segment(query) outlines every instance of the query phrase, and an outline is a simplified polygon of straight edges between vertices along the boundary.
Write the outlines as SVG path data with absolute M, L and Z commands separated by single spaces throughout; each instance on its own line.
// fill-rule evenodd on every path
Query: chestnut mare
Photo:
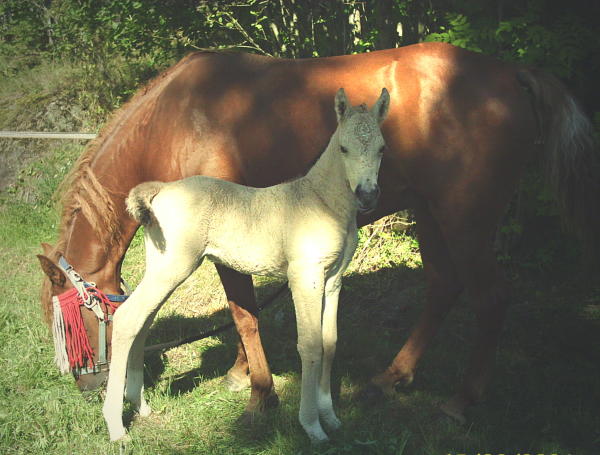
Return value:
M 468 368 L 456 394 L 442 406 L 444 412 L 462 421 L 465 408 L 481 398 L 491 373 L 507 303 L 493 248 L 494 235 L 524 167 L 537 151 L 546 162 L 566 217 L 587 232 L 597 232 L 600 225 L 597 197 L 600 193 L 600 167 L 593 146 L 591 125 L 563 86 L 554 77 L 441 43 L 428 43 L 358 55 L 299 60 L 274 59 L 255 55 L 202 52 L 189 55 L 135 94 L 84 153 L 72 173 L 64 198 L 64 209 L 58 243 L 54 248 L 44 244 L 43 268 L 51 279 L 44 284 L 42 303 L 49 316 L 52 297 L 71 287 L 55 264 L 61 252 L 81 275 L 106 293 L 118 293 L 122 260 L 138 224 L 126 214 L 124 199 L 133 187 L 148 180 L 171 181 L 197 174 L 211 176 L 255 187 L 271 186 L 305 173 L 335 129 L 336 119 L 330 103 L 338 87 L 344 87 L 352 101 L 372 105 L 385 85 L 394 101 L 382 129 L 389 149 L 382 164 L 379 181 L 382 193 L 377 210 L 358 219 L 360 226 L 406 207 L 413 208 L 428 287 L 426 307 L 406 342 L 389 367 L 371 380 L 369 391 L 390 393 L 397 383 L 409 383 L 422 354 L 461 292 L 467 291 L 474 304 L 478 328 Z M 247 412 L 262 411 L 272 393 L 273 381 L 260 339 L 251 277 L 217 266 L 240 338 L 237 360 L 226 376 L 231 388 L 244 386 L 250 378 L 252 390 Z M 80 374 L 79 387 L 93 387 L 106 374 Z M 88 331 L 95 352 L 97 320 L 85 311 Z

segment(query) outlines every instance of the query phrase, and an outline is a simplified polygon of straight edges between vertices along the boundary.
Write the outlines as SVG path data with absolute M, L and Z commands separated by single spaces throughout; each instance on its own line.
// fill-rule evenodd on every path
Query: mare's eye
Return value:
M 348 152 L 348 151 L 345 147 L 341 146 L 340 148 L 342 153 L 345 154 L 349 153 Z

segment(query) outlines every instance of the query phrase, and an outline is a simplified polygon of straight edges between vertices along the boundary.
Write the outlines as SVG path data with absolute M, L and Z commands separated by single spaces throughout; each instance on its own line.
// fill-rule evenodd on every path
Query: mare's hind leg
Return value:
M 237 392 L 251 386 L 249 370 L 248 358 L 243 344 L 240 337 L 237 344 L 237 355 L 234 363 L 227 373 L 223 382 L 229 391 Z M 232 305 L 230 301 L 230 309 Z
M 382 373 L 371 379 L 372 386 L 366 392 L 367 396 L 377 394 L 379 390 L 387 394 L 393 393 L 395 384 L 407 385 L 412 382 L 417 364 L 432 339 L 437 332 L 449 310 L 456 302 L 462 288 L 456 272 L 454 264 L 442 233 L 436 221 L 425 206 L 420 206 L 415 209 L 415 215 L 417 223 L 417 231 L 427 284 L 427 291 L 425 308 L 407 340 L 388 368 Z
M 492 244 L 493 234 L 482 229 L 478 231 L 457 230 L 448 234 L 454 260 L 475 311 L 478 327 L 468 367 L 465 373 L 462 384 L 455 395 L 440 407 L 444 412 L 464 423 L 464 410 L 469 406 L 482 400 L 494 366 L 496 352 L 507 309 L 508 302 L 505 282 L 502 272 L 499 270 Z
M 277 404 L 278 400 L 273 390 L 273 384 L 271 372 L 261 343 L 258 325 L 258 309 L 255 300 L 251 277 L 244 275 L 222 266 L 216 266 L 227 296 L 231 312 L 244 349 L 238 348 L 238 355 L 236 363 L 228 373 L 228 380 L 236 380 L 241 379 L 243 385 L 243 375 L 248 367 L 250 372 L 251 394 L 246 410 L 249 416 L 262 411 Z

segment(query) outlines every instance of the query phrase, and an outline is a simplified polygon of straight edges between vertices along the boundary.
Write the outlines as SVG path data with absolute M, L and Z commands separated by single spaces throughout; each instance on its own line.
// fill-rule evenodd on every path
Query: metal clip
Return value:
M 85 306 L 93 311 L 97 317 L 100 321 L 104 321 L 105 317 L 104 312 L 103 312 L 101 307 L 98 303 L 96 299 L 92 299 L 93 303 L 88 306 L 87 303 Z

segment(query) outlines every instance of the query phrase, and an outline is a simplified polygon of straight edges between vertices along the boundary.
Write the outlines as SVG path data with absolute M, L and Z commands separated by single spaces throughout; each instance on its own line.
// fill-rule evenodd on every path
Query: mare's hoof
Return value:
M 465 425 L 467 422 L 463 412 L 463 409 L 455 404 L 452 399 L 446 402 L 439 405 L 439 408 L 443 415 L 449 417 L 452 421 L 461 425 Z
M 239 375 L 228 373 L 224 378 L 222 382 L 227 389 L 232 392 L 238 392 L 247 388 L 251 386 L 250 379 L 250 375 Z
M 398 389 L 410 386 L 413 383 L 414 379 L 414 374 L 412 373 L 406 373 L 398 379 L 394 385 L 394 389 Z
M 279 404 L 279 400 L 278 396 L 274 390 L 272 390 L 269 395 L 261 400 L 256 400 L 252 398 L 248 404 L 245 411 L 252 413 L 261 413 L 269 409 L 276 408 Z
M 252 427 L 259 424 L 263 421 L 265 416 L 264 412 L 252 411 L 245 410 L 241 416 L 236 419 L 236 424 L 241 427 L 246 427 L 244 428 Z
M 244 426 L 250 426 L 260 422 L 265 412 L 269 409 L 276 408 L 279 404 L 279 399 L 277 394 L 273 391 L 266 398 L 255 403 L 249 403 L 243 414 L 237 419 L 237 423 Z
M 373 383 L 369 383 L 364 387 L 360 391 L 358 395 L 358 399 L 365 404 L 369 404 L 383 401 L 386 395 L 382 389 Z
M 81 392 L 101 390 L 105 385 L 107 381 L 108 375 L 108 371 L 102 371 L 98 373 L 93 373 L 85 374 L 81 375 L 76 378 L 76 382 L 77 386 Z
M 277 394 L 273 391 L 270 394 L 264 401 L 263 409 L 266 410 L 275 408 L 279 406 L 279 398 Z

